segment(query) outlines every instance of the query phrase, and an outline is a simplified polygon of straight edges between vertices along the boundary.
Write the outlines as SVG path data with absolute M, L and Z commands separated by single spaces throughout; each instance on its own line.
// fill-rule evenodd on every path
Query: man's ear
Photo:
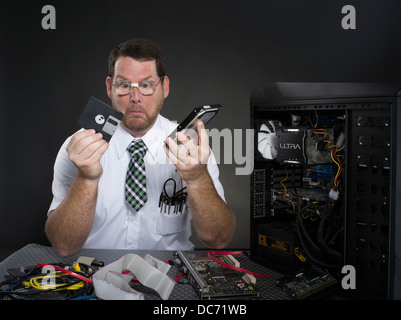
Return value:
M 111 100 L 111 93 L 112 81 L 109 75 L 106 79 L 106 86 L 107 94 Z
M 164 76 L 163 86 L 164 94 L 164 98 L 168 98 L 167 97 L 169 94 L 169 78 L 166 76 Z

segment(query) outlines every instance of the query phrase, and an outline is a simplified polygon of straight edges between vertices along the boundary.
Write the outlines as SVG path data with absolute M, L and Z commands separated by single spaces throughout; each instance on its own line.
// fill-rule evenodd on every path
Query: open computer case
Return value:
M 275 82 L 253 90 L 250 101 L 251 125 L 255 132 L 254 147 L 254 169 L 251 176 L 250 231 L 250 255 L 252 259 L 288 274 L 301 268 L 306 264 L 313 264 L 339 276 L 344 265 L 354 266 L 356 273 L 356 289 L 349 290 L 357 297 L 379 299 L 401 299 L 401 185 L 401 91 L 401 83 L 333 83 Z

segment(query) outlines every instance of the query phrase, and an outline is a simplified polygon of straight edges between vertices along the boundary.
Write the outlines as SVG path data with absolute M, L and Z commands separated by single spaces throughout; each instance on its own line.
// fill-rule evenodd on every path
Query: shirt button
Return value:
M 130 240 L 129 243 L 130 245 L 134 245 L 135 243 L 135 241 L 134 240 Z

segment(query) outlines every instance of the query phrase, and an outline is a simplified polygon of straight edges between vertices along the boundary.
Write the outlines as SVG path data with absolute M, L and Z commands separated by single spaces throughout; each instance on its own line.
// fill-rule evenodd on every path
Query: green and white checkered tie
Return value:
M 148 199 L 146 192 L 146 179 L 144 157 L 147 151 L 147 147 L 143 141 L 141 139 L 132 141 L 127 150 L 131 153 L 131 158 L 127 172 L 126 181 L 126 200 L 137 212 L 141 209 Z

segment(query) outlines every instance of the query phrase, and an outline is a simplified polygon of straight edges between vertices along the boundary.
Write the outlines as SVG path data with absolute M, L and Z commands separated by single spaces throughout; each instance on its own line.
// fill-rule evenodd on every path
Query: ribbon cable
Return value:
M 144 300 L 144 294 L 133 289 L 129 284 L 135 278 L 143 285 L 153 289 L 159 294 L 162 299 L 167 300 L 173 289 L 176 282 L 166 275 L 171 266 L 147 254 L 143 258 L 136 254 L 127 254 L 118 260 L 102 268 L 93 275 L 93 283 L 96 296 L 105 300 Z

